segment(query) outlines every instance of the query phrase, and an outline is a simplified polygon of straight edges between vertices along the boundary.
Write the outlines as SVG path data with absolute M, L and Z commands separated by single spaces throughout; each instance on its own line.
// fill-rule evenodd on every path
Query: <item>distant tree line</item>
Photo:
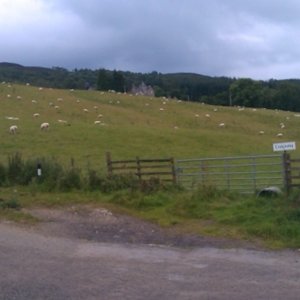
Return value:
M 19 83 L 28 83 L 38 86 L 69 89 L 85 89 L 112 90 L 130 93 L 133 86 L 143 83 L 152 87 L 156 97 L 165 97 L 181 99 L 186 101 L 201 102 L 209 104 L 229 106 L 231 105 L 251 107 L 260 107 L 296 111 L 300 111 L 300 79 L 275 80 L 273 79 L 267 81 L 253 80 L 249 78 L 243 78 L 213 77 L 190 73 L 183 73 L 163 74 L 158 72 L 144 73 L 132 73 L 134 72 L 101 69 L 97 70 L 83 69 L 77 69 L 70 71 L 66 69 L 58 67 L 49 68 L 35 67 L 25 67 L 20 65 L 8 63 L 0 63 L 0 81 L 7 81 Z

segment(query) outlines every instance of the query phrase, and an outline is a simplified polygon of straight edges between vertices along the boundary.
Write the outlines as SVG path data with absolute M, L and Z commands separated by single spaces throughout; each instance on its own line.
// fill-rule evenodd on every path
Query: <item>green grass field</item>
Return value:
M 242 111 L 235 107 L 221 107 L 156 98 L 99 92 L 100 91 L 76 91 L 45 89 L 41 90 L 36 87 L 16 85 L 0 84 L 0 136 L 1 142 L 0 161 L 6 160 L 8 155 L 17 152 L 21 152 L 24 158 L 30 157 L 54 156 L 62 162 L 69 163 L 71 157 L 82 167 L 91 164 L 103 167 L 105 163 L 105 152 L 110 151 L 114 159 L 132 158 L 139 156 L 144 158 L 153 157 L 197 158 L 204 157 L 232 156 L 256 154 L 272 154 L 272 143 L 284 141 L 300 141 L 298 130 L 300 123 L 300 118 L 291 112 L 247 108 Z M 40 127 L 41 122 L 50 122 L 49 132 L 41 132 Z M 9 134 L 9 126 L 16 124 L 19 130 L 16 135 Z M 67 121 L 70 126 L 60 123 L 59 120 Z M 286 128 L 280 129 L 280 123 L 284 123 Z M 219 127 L 219 123 L 226 123 L 224 128 Z M 40 113 L 39 117 L 33 117 L 33 113 Z M 283 137 L 276 137 L 279 132 L 283 133 Z M 20 120 L 10 120 L 11 116 Z M 95 121 L 101 121 L 101 124 L 94 124 Z M 264 131 L 263 135 L 259 135 L 259 131 Z M 82 110 L 88 108 L 88 113 Z M 299 150 L 292 154 L 298 154 Z M 206 117 L 209 113 L 210 118 Z
M 110 151 L 113 159 L 154 158 L 173 157 L 177 159 L 268 154 L 273 154 L 272 143 L 294 140 L 298 146 L 300 139 L 298 129 L 300 125 L 300 118 L 298 113 L 260 109 L 229 107 L 219 107 L 197 103 L 191 103 L 159 98 L 153 98 L 96 91 L 78 91 L 47 89 L 5 83 L 0 85 L 0 162 L 7 163 L 7 157 L 19 151 L 24 159 L 32 159 L 40 157 L 54 157 L 62 164 L 69 165 L 72 157 L 77 167 L 85 169 L 88 165 L 105 172 L 105 152 Z M 128 191 L 115 192 L 108 194 L 73 191 L 68 193 L 42 192 L 33 185 L 28 187 L 17 187 L 18 200 L 22 207 L 37 205 L 60 205 L 74 203 L 95 203 L 121 207 L 131 213 L 167 226 L 181 226 L 183 230 L 205 234 L 264 240 L 273 247 L 300 247 L 300 219 L 298 194 L 291 200 L 283 198 L 261 201 L 254 197 L 213 193 L 204 194 L 198 191 L 161 191 L 151 194 L 132 193 Z M 23 214 L 0 209 L 0 216 L 20 220 Z M 8 199 L 14 197 L 13 187 L 2 187 L 0 191 L 1 198 Z M 49 131 L 40 131 L 40 124 L 44 122 L 50 122 Z M 18 134 L 9 134 L 10 125 L 18 125 Z M 300 150 L 296 149 L 291 156 L 299 156 Z M 225 123 L 225 127 L 219 127 L 219 123 Z M 277 133 L 282 133 L 283 137 L 277 137 Z M 285 127 L 281 128 L 280 123 L 284 123 Z M 26 215 L 24 220 L 31 220 Z M 33 117 L 36 112 L 39 116 Z M 101 120 L 100 124 L 94 123 Z

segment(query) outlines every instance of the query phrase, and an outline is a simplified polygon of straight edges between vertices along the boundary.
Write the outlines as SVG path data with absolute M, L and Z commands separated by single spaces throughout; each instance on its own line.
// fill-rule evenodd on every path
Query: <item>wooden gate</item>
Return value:
M 111 160 L 111 155 L 108 151 L 106 154 L 106 159 L 108 174 L 133 174 L 137 176 L 141 180 L 148 180 L 152 177 L 158 178 L 163 181 L 176 183 L 176 174 L 174 162 L 174 158 L 150 159 L 141 159 L 137 157 L 131 160 Z

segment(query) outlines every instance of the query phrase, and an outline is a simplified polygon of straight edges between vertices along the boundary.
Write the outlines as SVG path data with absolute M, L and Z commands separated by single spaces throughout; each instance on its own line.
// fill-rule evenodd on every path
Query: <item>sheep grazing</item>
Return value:
M 225 123 L 221 123 L 220 122 L 219 127 L 225 127 Z
M 35 100 L 30 101 L 33 103 L 37 103 L 37 101 Z
M 19 100 L 21 100 L 23 98 L 20 96 L 15 97 Z
M 35 118 L 40 116 L 40 114 L 39 113 L 35 113 L 34 112 L 33 117 L 35 117 Z
M 85 108 L 84 110 L 83 108 L 83 112 L 88 113 L 89 111 L 89 110 Z
M 11 95 L 9 94 L 7 94 L 7 98 L 11 98 Z
M 286 128 L 285 127 L 284 123 L 280 123 L 280 128 L 282 129 Z
M 205 114 L 206 119 L 207 118 L 210 118 L 210 114 Z
M 59 119 L 58 122 L 59 123 L 63 124 L 67 124 L 69 123 L 65 120 L 63 120 Z
M 263 131 L 259 131 L 259 134 L 262 135 L 266 132 Z
M 195 117 L 199 117 L 199 114 L 195 114 Z
M 163 111 L 164 111 L 164 108 L 161 108 L 158 110 Z
M 63 100 L 63 98 L 57 98 L 58 103 L 59 102 L 62 102 Z
M 40 129 L 43 130 L 48 130 L 49 128 L 49 123 L 45 122 L 46 123 L 42 123 L 40 126 Z
M 93 122 L 95 123 L 93 124 L 97 124 L 95 125 L 100 124 L 101 124 L 101 121 L 97 120 Z
M 279 133 L 278 132 L 277 137 L 282 137 L 283 135 L 283 133 Z
M 212 111 L 217 112 L 219 110 L 216 108 Z
M 17 125 L 12 125 L 11 127 L 10 125 L 9 132 L 12 134 L 16 134 L 18 129 Z

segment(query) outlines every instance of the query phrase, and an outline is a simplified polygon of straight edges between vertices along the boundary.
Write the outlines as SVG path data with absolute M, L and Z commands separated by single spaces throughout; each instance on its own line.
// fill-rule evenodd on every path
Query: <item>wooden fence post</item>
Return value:
M 139 157 L 136 157 L 137 171 L 137 175 L 140 181 L 142 180 L 141 167 L 141 163 Z
M 284 185 L 286 193 L 289 194 L 291 187 L 292 182 L 291 181 L 291 167 L 290 154 L 289 154 L 285 151 L 284 151 L 283 155 L 283 159 L 284 177 Z
M 111 175 L 113 174 L 112 163 L 111 158 L 111 154 L 110 152 L 106 152 L 106 157 L 107 167 L 108 175 L 112 176 Z
M 173 183 L 176 184 L 177 184 L 177 182 L 176 171 L 174 158 L 173 157 L 170 159 L 171 163 L 172 175 Z

